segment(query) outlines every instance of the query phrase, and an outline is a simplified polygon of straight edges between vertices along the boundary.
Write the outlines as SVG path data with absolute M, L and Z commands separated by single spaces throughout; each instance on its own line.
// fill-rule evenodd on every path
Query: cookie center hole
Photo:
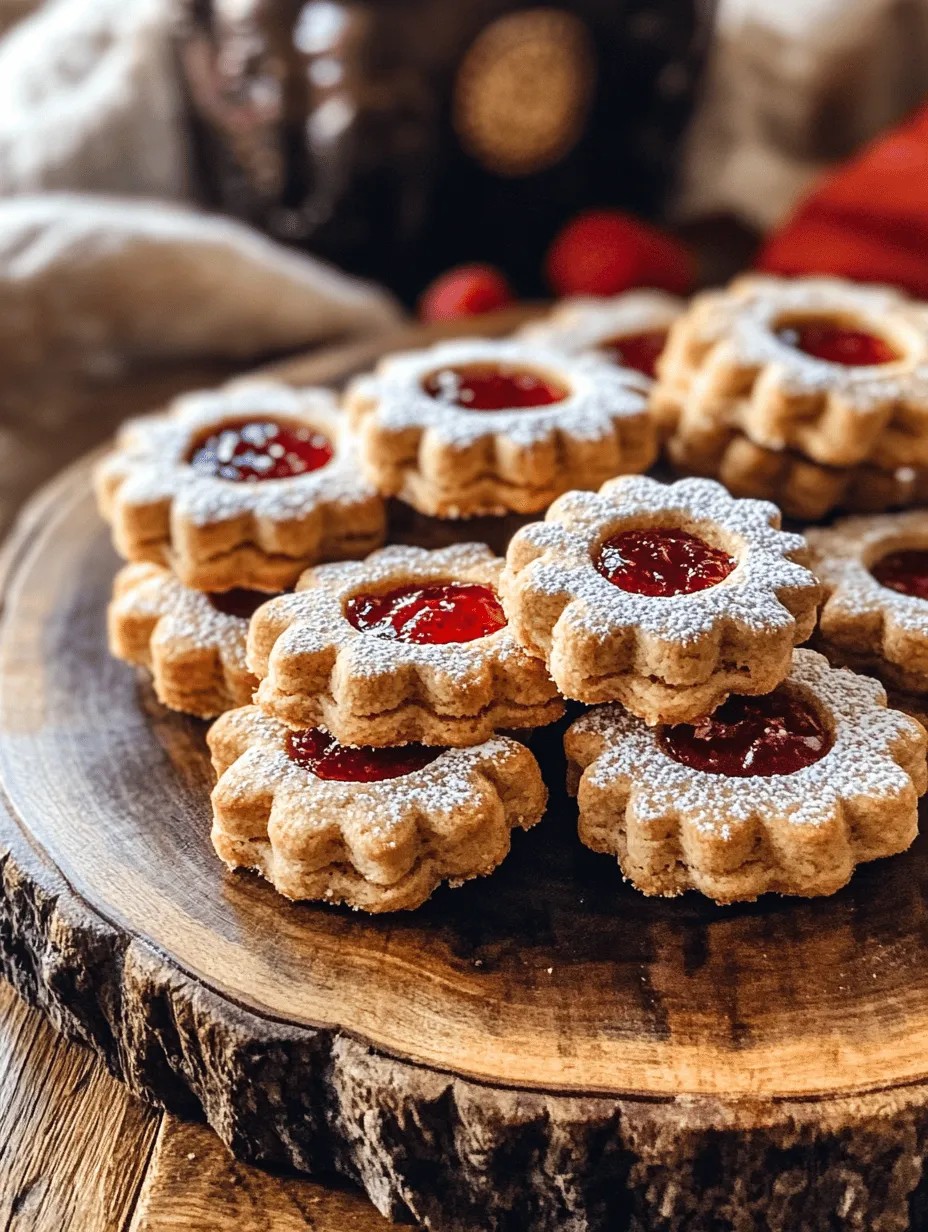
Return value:
M 711 715 L 694 724 L 681 724 L 662 728 L 658 737 L 661 747 L 674 760 L 695 770 L 730 777 L 764 777 L 788 775 L 820 760 L 831 748 L 832 738 L 812 704 L 785 689 L 780 688 L 760 697 L 732 696 Z
M 667 330 L 650 330 L 626 335 L 619 335 L 600 344 L 597 350 L 606 358 L 617 365 L 637 371 L 653 379 L 656 375 L 656 364 L 665 347 L 667 336 Z
M 486 411 L 535 408 L 558 403 L 568 396 L 569 391 L 566 385 L 549 375 L 524 367 L 502 363 L 474 363 L 464 365 L 444 367 L 431 373 L 423 379 L 423 388 L 430 396 L 443 403 L 471 410 Z
M 475 583 L 445 582 L 400 587 L 383 594 L 361 594 L 349 599 L 345 609 L 346 617 L 355 628 L 389 640 L 406 642 L 442 644 L 467 642 L 492 634 L 506 625 L 506 617 L 496 593 L 489 587 Z
M 194 443 L 187 456 L 187 461 L 197 473 L 230 481 L 251 483 L 288 478 L 320 469 L 332 459 L 334 452 L 332 444 L 325 435 L 307 425 L 266 420 L 244 419 L 224 422 L 211 428 Z
M 850 367 L 863 366 L 876 366 L 893 362 L 901 358 L 899 353 L 884 337 L 835 318 L 809 317 L 791 319 L 780 324 L 774 332 L 782 342 L 815 358 Z
M 428 747 L 416 744 L 381 748 L 344 746 L 319 727 L 287 732 L 286 751 L 290 759 L 309 770 L 317 777 L 324 780 L 359 782 L 372 782 L 400 778 L 423 768 L 438 758 L 446 750 L 441 747 Z
M 259 606 L 274 597 L 271 593 L 237 588 L 222 592 L 212 592 L 207 594 L 207 598 L 212 607 L 219 612 L 226 615 L 249 620 Z
M 891 552 L 881 558 L 869 567 L 872 576 L 883 586 L 900 593 L 922 599 L 928 599 L 928 549 L 905 549 Z
M 596 568 L 611 583 L 623 591 L 650 596 L 667 597 L 701 591 L 719 584 L 736 568 L 737 561 L 726 552 L 709 544 L 699 537 L 681 529 L 656 527 L 625 530 L 613 536 L 603 544 L 595 561 Z

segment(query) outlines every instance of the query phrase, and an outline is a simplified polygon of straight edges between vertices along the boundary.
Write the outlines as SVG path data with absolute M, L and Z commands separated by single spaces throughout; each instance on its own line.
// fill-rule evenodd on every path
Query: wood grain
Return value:
M 255 877 L 225 875 L 209 847 L 208 772 L 201 725 L 159 709 L 146 685 L 106 655 L 102 614 L 115 561 L 88 497 L 86 468 L 76 467 L 45 493 L 8 551 L 5 616 L 0 641 L 0 965 L 60 1028 L 97 1047 L 133 1090 L 180 1114 L 204 1111 L 225 1142 L 243 1159 L 315 1173 L 336 1170 L 360 1182 L 383 1213 L 458 1232 L 592 1232 L 615 1228 L 810 1227 L 902 1228 L 925 1202 L 922 1178 L 928 1132 L 928 845 L 860 871 L 848 889 L 820 903 L 771 901 L 723 910 L 696 897 L 653 903 L 623 885 L 614 865 L 578 846 L 555 732 L 543 734 L 538 749 L 552 785 L 552 808 L 493 878 L 439 894 L 420 912 L 383 921 L 281 900 Z M 393 523 L 398 536 L 431 543 L 450 529 L 407 517 Z M 300 364 L 299 380 L 314 380 L 312 364 Z
M 335 1183 L 324 1186 L 305 1179 L 272 1174 L 234 1161 L 208 1126 L 184 1122 L 166 1114 L 161 1124 L 145 1182 L 128 1232 L 303 1232 L 387 1232 L 397 1226 L 380 1217 L 363 1194 Z
M 159 1116 L 130 1095 L 87 1050 L 71 1047 L 17 997 L 8 985 L 0 983 L 0 1012 L 6 1028 L 0 1036 L 0 1226 L 10 1232 L 60 1232 L 68 1228 L 87 1232 L 123 1232 L 145 1172 L 154 1143 Z

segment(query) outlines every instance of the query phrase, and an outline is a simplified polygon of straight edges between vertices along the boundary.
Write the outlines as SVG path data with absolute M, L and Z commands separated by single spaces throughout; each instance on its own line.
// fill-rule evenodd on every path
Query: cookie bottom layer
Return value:
M 818 632 L 811 644 L 836 667 L 845 667 L 877 678 L 886 685 L 906 693 L 921 694 L 928 692 L 928 670 L 917 664 L 896 664 L 878 654 L 841 646 Z
M 293 900 L 314 900 L 346 905 L 370 913 L 411 910 L 425 902 L 444 880 L 454 888 L 470 879 L 492 873 L 509 853 L 512 833 L 500 810 L 498 816 L 488 818 L 458 846 L 436 855 L 424 855 L 396 881 L 388 885 L 371 882 L 348 863 L 331 863 L 321 868 L 280 856 L 267 839 L 242 839 L 230 836 L 214 823 L 211 836 L 216 853 L 230 869 L 248 869 L 259 873 L 282 895 Z
M 789 450 L 777 451 L 757 444 L 739 432 L 729 429 L 713 429 L 702 434 L 676 435 L 667 442 L 666 450 L 672 465 L 682 474 L 706 476 L 720 480 L 734 496 L 772 500 L 790 517 L 817 521 L 839 507 L 854 512 L 878 512 L 921 504 L 928 500 L 928 470 L 909 467 L 885 470 L 869 465 L 840 468 L 824 466 Z
M 660 840 L 638 836 L 631 847 L 624 817 L 618 817 L 607 799 L 586 797 L 581 785 L 578 833 L 581 842 L 592 850 L 616 857 L 624 878 L 647 896 L 674 897 L 693 889 L 722 905 L 742 901 L 753 901 L 767 893 L 806 897 L 830 896 L 850 881 L 857 864 L 897 854 L 909 848 L 918 832 L 917 814 L 911 800 L 877 810 L 847 805 L 840 832 L 830 834 L 827 841 L 802 845 L 791 868 L 784 859 L 790 843 L 777 844 L 777 836 L 758 827 L 747 849 L 720 837 L 709 860 L 697 861 L 682 848 L 679 819 L 670 814 L 663 820 L 648 817 L 648 832 L 662 834 Z M 582 768 L 571 766 L 567 784 L 577 784 Z M 633 797 L 626 807 L 633 808 Z
M 379 714 L 359 715 L 347 712 L 329 696 L 306 697 L 277 690 L 266 680 L 259 686 L 256 699 L 264 712 L 297 729 L 322 726 L 342 744 L 380 746 L 416 743 L 464 748 L 480 744 L 502 729 L 525 729 L 545 726 L 558 720 L 564 712 L 564 705 L 559 696 L 536 704 L 524 705 L 510 701 L 494 702 L 475 715 L 454 715 L 440 714 L 418 703 L 410 703 Z
M 655 677 L 626 673 L 598 677 L 575 675 L 558 680 L 565 697 L 588 704 L 618 702 L 649 726 L 693 722 L 713 712 L 730 694 L 757 695 L 769 693 L 789 675 L 793 647 L 789 645 L 775 654 L 768 654 L 761 662 L 750 665 L 723 665 L 702 682 L 690 685 L 671 685 Z

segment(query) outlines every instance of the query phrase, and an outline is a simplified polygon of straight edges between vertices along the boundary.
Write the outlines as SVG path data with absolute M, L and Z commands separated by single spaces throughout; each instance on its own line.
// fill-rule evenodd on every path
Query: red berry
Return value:
M 454 268 L 437 277 L 424 292 L 419 302 L 419 316 L 423 321 L 430 322 L 449 320 L 494 311 L 515 302 L 513 292 L 504 276 L 491 265 L 470 264 Z
M 613 295 L 632 288 L 646 286 L 663 289 L 676 294 L 685 294 L 692 286 L 695 274 L 694 259 L 688 248 L 665 232 L 631 215 L 615 210 L 599 209 L 582 212 L 564 226 L 550 247 L 546 260 L 547 279 L 557 295 Z

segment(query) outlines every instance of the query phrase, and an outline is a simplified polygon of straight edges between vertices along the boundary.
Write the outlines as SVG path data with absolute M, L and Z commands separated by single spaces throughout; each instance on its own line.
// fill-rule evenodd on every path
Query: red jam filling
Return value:
M 208 600 L 213 608 L 223 614 L 249 620 L 260 605 L 275 597 L 269 593 L 239 588 L 223 592 L 212 592 L 207 595 Z
M 622 531 L 605 542 L 595 563 L 598 570 L 611 583 L 624 591 L 651 596 L 666 597 L 697 592 L 716 585 L 725 579 L 737 565 L 737 561 L 722 550 L 712 547 L 699 537 L 678 529 L 651 528 Z
M 928 550 L 918 549 L 907 549 L 888 554 L 871 566 L 870 572 L 880 584 L 897 592 L 922 599 L 928 599 Z
M 445 750 L 440 747 L 428 747 L 416 744 L 381 748 L 343 746 L 320 727 L 288 732 L 286 746 L 289 757 L 321 779 L 356 782 L 373 782 L 399 778 L 423 768 L 438 758 Z
M 662 748 L 674 760 L 696 770 L 730 777 L 775 776 L 791 774 L 821 759 L 831 747 L 830 735 L 811 706 L 789 692 L 776 690 L 768 695 L 756 697 L 732 696 L 714 713 L 695 724 L 681 724 L 663 728 L 659 737 Z
M 603 355 L 617 365 L 637 371 L 653 379 L 656 375 L 656 364 L 665 347 L 668 333 L 664 330 L 655 330 L 620 336 L 602 343 L 598 349 Z
M 530 370 L 506 364 L 474 364 L 446 367 L 429 374 L 423 381 L 423 387 L 428 394 L 441 402 L 470 410 L 487 411 L 541 407 L 560 402 L 569 395 L 567 388 L 552 378 Z
M 320 469 L 332 459 L 334 451 L 331 442 L 321 433 L 308 426 L 297 424 L 285 424 L 264 420 L 240 420 L 219 425 L 193 445 L 187 460 L 197 473 L 236 482 L 254 482 L 283 479 Z
M 401 587 L 384 594 L 366 594 L 353 597 L 346 605 L 346 617 L 355 628 L 392 640 L 405 642 L 441 644 L 467 642 L 489 635 L 505 626 L 506 617 L 498 598 L 492 588 L 472 583 L 449 582 Z
M 868 332 L 847 328 L 833 322 L 812 320 L 804 322 L 793 322 L 776 330 L 777 337 L 788 345 L 818 359 L 847 366 L 874 366 L 892 362 L 900 358 L 895 350 L 883 339 Z

